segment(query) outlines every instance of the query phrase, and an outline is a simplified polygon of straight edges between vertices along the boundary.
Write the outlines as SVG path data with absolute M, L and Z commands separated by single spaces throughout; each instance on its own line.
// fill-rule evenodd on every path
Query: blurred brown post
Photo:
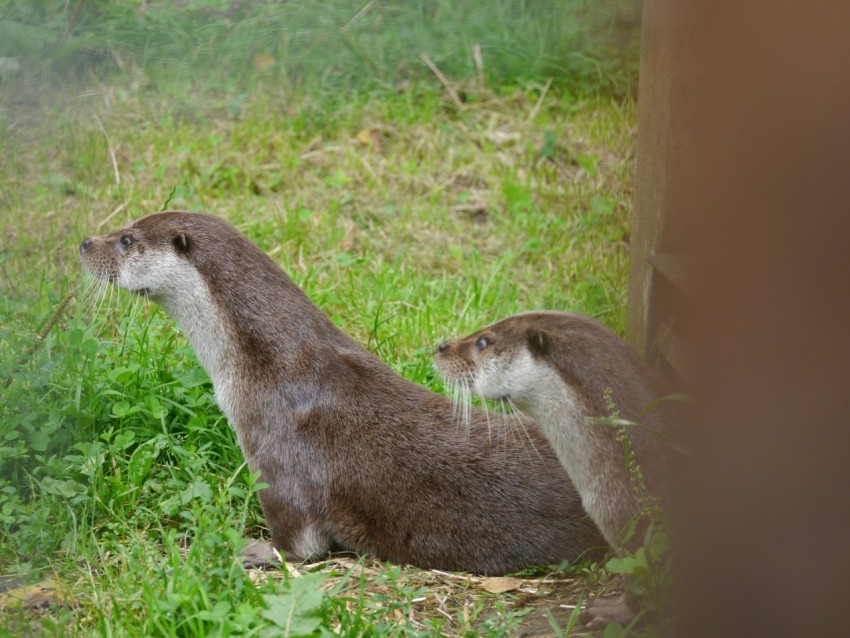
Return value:
M 677 327 L 678 311 L 687 287 L 687 265 L 683 256 L 687 209 L 683 202 L 681 187 L 689 122 L 685 115 L 690 112 L 687 102 L 690 58 L 680 3 L 649 1 L 644 3 L 642 29 L 635 185 L 631 240 L 631 273 L 628 297 L 627 338 L 633 347 L 648 360 L 659 366 L 667 376 L 679 376 L 682 365 Z
M 675 600 L 678 617 L 671 635 L 692 638 L 723 636 L 838 636 L 850 628 L 850 460 L 850 60 L 850 3 L 833 1 L 647 0 L 645 13 L 637 159 L 637 175 L 629 337 L 639 350 L 665 358 L 658 327 L 672 318 L 689 354 L 687 380 L 694 392 L 700 418 L 684 432 L 692 452 L 674 519 L 673 535 L 677 573 Z M 686 286 L 675 286 L 679 307 L 668 307 L 661 286 L 677 278 L 664 272 L 690 272 Z M 691 271 L 678 268 L 682 250 L 690 255 Z M 687 330 L 681 330 L 681 308 L 688 308 Z

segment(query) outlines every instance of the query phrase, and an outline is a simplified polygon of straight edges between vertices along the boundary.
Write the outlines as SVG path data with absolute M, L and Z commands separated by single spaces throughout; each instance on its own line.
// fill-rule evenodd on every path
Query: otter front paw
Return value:
M 579 621 L 584 624 L 587 629 L 593 631 L 600 631 L 612 623 L 618 623 L 624 626 L 629 625 L 635 617 L 636 613 L 629 605 L 625 594 L 618 594 L 595 599 L 588 604 L 579 616 Z
M 256 568 L 279 568 L 283 562 L 281 556 L 269 541 L 250 541 L 243 550 L 242 555 L 242 564 L 245 569 Z

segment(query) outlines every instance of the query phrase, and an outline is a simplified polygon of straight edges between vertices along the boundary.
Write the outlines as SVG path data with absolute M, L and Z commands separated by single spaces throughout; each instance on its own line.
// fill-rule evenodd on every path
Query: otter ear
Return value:
M 178 232 L 172 239 L 172 243 L 176 252 L 181 255 L 185 255 L 189 252 L 190 246 L 189 238 L 184 234 L 186 233 Z
M 527 342 L 527 346 L 532 354 L 535 356 L 546 356 L 549 352 L 551 343 L 549 335 L 544 331 L 537 328 L 529 328 L 526 335 Z

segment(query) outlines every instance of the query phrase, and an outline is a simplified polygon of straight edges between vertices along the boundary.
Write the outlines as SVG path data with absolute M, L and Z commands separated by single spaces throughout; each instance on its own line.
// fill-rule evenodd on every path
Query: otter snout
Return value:
M 450 339 L 442 342 L 437 346 L 435 356 L 435 364 L 438 371 L 443 377 L 447 381 L 451 383 L 470 383 L 474 375 L 474 365 L 468 358 L 459 341 L 454 339 Z
M 78 249 L 80 261 L 84 270 L 96 277 L 114 282 L 118 272 L 115 251 L 110 249 L 110 244 L 108 238 L 97 236 L 88 236 L 83 239 Z

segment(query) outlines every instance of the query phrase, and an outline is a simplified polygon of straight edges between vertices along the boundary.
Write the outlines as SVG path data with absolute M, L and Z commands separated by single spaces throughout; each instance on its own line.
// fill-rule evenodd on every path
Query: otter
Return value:
M 269 486 L 258 494 L 273 546 L 293 562 L 316 559 L 337 548 L 401 564 L 490 575 L 504 574 L 531 565 L 572 561 L 605 547 L 605 540 L 582 507 L 580 498 L 543 435 L 530 422 L 526 426 L 538 456 L 513 439 L 489 430 L 489 415 L 478 409 L 472 415 L 469 437 L 455 426 L 451 400 L 401 377 L 339 329 L 269 257 L 225 220 L 200 213 L 169 211 L 146 216 L 109 235 L 85 238 L 79 249 L 84 268 L 119 287 L 154 300 L 178 323 L 213 382 L 216 400 L 234 430 L 248 466 Z
M 669 393 L 664 381 L 617 335 L 597 321 L 583 315 L 549 311 L 536 311 L 511 316 L 461 339 L 445 341 L 437 347 L 435 366 L 449 384 L 469 389 L 487 399 L 508 399 L 540 425 L 580 495 L 584 506 L 611 546 L 621 553 L 637 549 L 644 537 L 635 531 L 626 539 L 622 532 L 637 519 L 647 505 L 660 505 L 668 499 L 671 485 L 671 451 L 669 439 L 673 407 L 664 402 L 644 412 L 655 401 Z M 597 627 L 612 621 L 626 621 L 634 615 L 635 601 L 626 595 L 613 602 L 601 599 L 582 618 Z M 645 485 L 637 488 L 625 457 L 623 436 L 627 440 Z M 592 422 L 593 418 L 613 415 L 641 424 L 622 429 Z

